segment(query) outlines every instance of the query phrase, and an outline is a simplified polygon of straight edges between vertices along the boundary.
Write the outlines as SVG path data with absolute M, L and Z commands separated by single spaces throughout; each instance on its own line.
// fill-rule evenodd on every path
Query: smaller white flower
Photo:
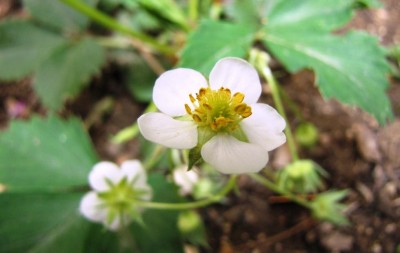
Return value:
M 193 167 L 193 169 L 189 171 L 187 170 L 188 166 L 187 165 L 176 168 L 173 172 L 173 177 L 174 181 L 180 188 L 179 194 L 183 195 L 187 195 L 191 193 L 192 193 L 194 187 L 199 180 L 199 176 L 194 169 Z
M 89 175 L 89 184 L 93 190 L 86 194 L 82 199 L 80 205 L 80 211 L 83 216 L 92 221 L 102 223 L 111 230 L 116 230 L 122 226 L 128 225 L 133 219 L 139 215 L 142 210 L 134 204 L 136 200 L 147 201 L 151 199 L 152 195 L 151 187 L 147 183 L 147 176 L 141 164 L 138 160 L 125 161 L 119 168 L 116 164 L 109 162 L 101 162 L 95 165 Z

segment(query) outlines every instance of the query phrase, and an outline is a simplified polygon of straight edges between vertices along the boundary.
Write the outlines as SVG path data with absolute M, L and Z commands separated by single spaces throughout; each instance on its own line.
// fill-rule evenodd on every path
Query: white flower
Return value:
M 89 220 L 102 223 L 111 230 L 116 230 L 122 226 L 126 226 L 140 213 L 141 209 L 135 206 L 135 200 L 143 200 L 147 201 L 151 199 L 152 195 L 152 191 L 150 187 L 147 183 L 147 176 L 141 164 L 138 160 L 132 160 L 123 162 L 120 168 L 115 164 L 110 162 L 101 162 L 95 165 L 89 175 L 89 184 L 93 190 L 86 194 L 82 199 L 80 205 L 80 212 Z
M 194 169 L 193 169 L 189 171 L 187 170 L 187 166 L 182 166 L 175 169 L 174 169 L 173 173 L 173 177 L 174 181 L 180 188 L 180 194 L 183 195 L 187 195 L 191 193 L 192 192 L 195 185 L 199 180 L 199 176 L 195 171 Z
M 282 117 L 270 106 L 257 102 L 261 94 L 261 84 L 256 70 L 247 62 L 238 58 L 224 58 L 216 63 L 210 74 L 209 81 L 198 72 L 192 69 L 180 68 L 168 71 L 162 74 L 156 81 L 153 92 L 154 103 L 161 112 L 148 113 L 141 116 L 138 120 L 140 131 L 146 139 L 171 148 L 199 150 L 202 158 L 222 173 L 235 174 L 256 172 L 262 169 L 268 161 L 268 152 L 283 144 L 286 140 L 283 130 L 286 124 Z

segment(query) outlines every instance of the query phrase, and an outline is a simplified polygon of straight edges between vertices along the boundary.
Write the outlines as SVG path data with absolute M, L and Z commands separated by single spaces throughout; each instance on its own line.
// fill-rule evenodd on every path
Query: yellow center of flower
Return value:
M 202 88 L 194 95 L 190 94 L 189 97 L 192 103 L 192 107 L 185 103 L 185 108 L 187 112 L 200 127 L 209 127 L 212 131 L 217 132 L 225 131 L 230 132 L 237 129 L 241 120 L 248 117 L 252 114 L 251 107 L 244 103 L 243 104 L 244 94 L 238 92 L 232 95 L 229 89 L 221 87 L 219 90 L 212 90 L 209 88 Z

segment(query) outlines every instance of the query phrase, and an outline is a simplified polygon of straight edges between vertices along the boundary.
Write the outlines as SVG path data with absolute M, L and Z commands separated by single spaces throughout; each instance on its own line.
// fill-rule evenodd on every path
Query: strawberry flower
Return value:
M 219 60 L 212 70 L 208 80 L 200 73 L 192 69 L 180 68 L 168 71 L 162 74 L 156 81 L 153 92 L 153 100 L 160 112 L 153 112 L 142 115 L 138 120 L 139 127 L 142 134 L 147 140 L 172 148 L 181 149 L 191 149 L 191 160 L 192 164 L 202 159 L 223 173 L 229 174 L 250 173 L 260 171 L 268 161 L 268 152 L 285 143 L 286 139 L 283 130 L 286 124 L 283 118 L 269 105 L 257 102 L 261 94 L 261 84 L 256 70 L 248 63 L 242 59 L 229 57 Z
M 80 205 L 80 210 L 81 214 L 91 221 L 103 223 L 109 230 L 116 230 L 123 226 L 127 226 L 134 218 L 138 218 L 142 210 L 135 205 L 135 200 L 150 200 L 152 196 L 152 192 L 151 188 L 147 183 L 147 176 L 141 164 L 138 160 L 132 160 L 123 162 L 120 168 L 115 164 L 110 162 L 101 162 L 95 165 L 89 175 L 89 183 L 93 191 L 88 192 L 82 199 Z

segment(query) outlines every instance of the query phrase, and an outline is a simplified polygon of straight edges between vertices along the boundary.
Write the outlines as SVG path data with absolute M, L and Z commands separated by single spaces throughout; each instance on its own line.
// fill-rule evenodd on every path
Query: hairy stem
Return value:
M 198 17 L 198 7 L 199 1 L 197 0 L 189 0 L 189 18 L 191 22 L 195 23 Z
M 287 137 L 287 140 L 292 158 L 293 161 L 297 161 L 299 159 L 298 154 L 298 153 L 292 132 L 289 122 L 286 115 L 280 95 L 278 82 L 276 80 L 272 74 L 272 73 L 268 67 L 266 67 L 261 70 L 261 73 L 263 76 L 268 82 L 270 86 L 273 98 L 278 111 L 282 116 L 287 123 L 285 130 L 285 133 Z
M 301 198 L 290 192 L 285 191 L 280 188 L 274 183 L 268 179 L 258 174 L 249 174 L 249 176 L 255 180 L 271 190 L 284 196 L 288 198 L 294 202 L 303 206 L 307 208 L 311 209 L 311 207 L 310 203 L 302 198 Z
M 229 180 L 226 185 L 225 185 L 221 191 L 214 195 L 202 200 L 192 202 L 180 203 L 169 203 L 151 202 L 139 201 L 135 202 L 137 205 L 142 207 L 154 209 L 175 210 L 181 210 L 199 208 L 204 207 L 213 203 L 218 202 L 224 197 L 233 189 L 236 184 L 236 176 L 231 176 Z
M 158 51 L 167 55 L 174 55 L 175 51 L 167 45 L 161 44 L 153 38 L 145 34 L 136 31 L 117 22 L 111 17 L 79 0 L 58 0 L 60 1 L 77 11 L 85 15 L 90 18 L 94 21 L 112 30 L 120 32 L 131 37 L 139 40 L 145 43 Z

